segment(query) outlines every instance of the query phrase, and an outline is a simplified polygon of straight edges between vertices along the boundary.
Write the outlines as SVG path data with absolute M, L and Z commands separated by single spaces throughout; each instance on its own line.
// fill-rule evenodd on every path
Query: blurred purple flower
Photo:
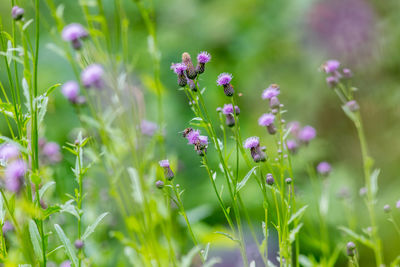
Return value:
M 279 95 L 280 93 L 280 89 L 279 85 L 275 84 L 271 84 L 270 86 L 263 91 L 262 95 L 262 99 L 270 99 Z
M 44 156 L 52 163 L 56 163 L 61 161 L 62 157 L 61 153 L 60 152 L 60 147 L 57 143 L 53 142 L 48 142 L 43 146 L 43 150 L 42 151 Z
M 313 127 L 309 126 L 304 126 L 300 131 L 298 135 L 298 139 L 303 142 L 306 143 L 307 143 L 316 137 L 316 131 Z
M 349 100 L 346 104 L 346 105 L 349 109 L 349 110 L 354 112 L 355 111 L 359 110 L 360 107 L 359 106 L 357 102 L 358 101 L 352 100 L 350 102 Z
M 289 141 L 288 139 L 286 143 L 287 147 L 287 148 L 290 152 L 295 153 L 297 151 L 298 145 L 296 141 L 292 139 L 289 139 Z
M 82 44 L 81 39 L 88 37 L 88 33 L 81 24 L 75 23 L 71 23 L 63 28 L 62 33 L 62 38 L 66 41 L 71 42 L 73 48 L 77 50 L 81 48 Z
M 81 75 L 81 79 L 84 86 L 88 88 L 90 87 L 94 87 L 100 89 L 103 87 L 103 81 L 102 77 L 104 73 L 104 71 L 101 65 L 96 64 L 92 64 L 82 71 Z
M 2 228 L 3 234 L 8 233 L 6 232 L 12 231 L 14 230 L 14 226 L 12 225 L 10 221 L 6 220 L 6 222 L 5 220 Z
M 331 171 L 331 165 L 327 162 L 320 162 L 317 167 L 317 172 L 322 175 L 325 176 L 329 175 L 329 174 Z
M 10 159 L 14 159 L 18 157 L 20 153 L 18 147 L 15 145 L 11 143 L 6 143 L 0 146 L 0 160 L 4 160 L 6 161 Z
M 18 20 L 22 19 L 22 18 L 24 14 L 24 9 L 18 6 L 14 6 L 12 7 L 12 11 L 11 13 L 14 20 Z
M 60 266 L 58 267 L 71 267 L 71 262 L 68 260 L 64 261 L 60 264 Z
M 160 167 L 167 168 L 168 167 L 169 169 L 170 165 L 169 161 L 170 160 L 167 159 L 159 161 L 159 163 Z
M 396 204 L 396 208 L 399 209 L 400 209 L 400 200 L 398 200 Z
M 339 70 L 340 64 L 340 62 L 336 60 L 328 60 L 322 65 L 322 69 L 323 69 L 325 73 L 331 74 L 334 73 Z
M 75 81 L 69 81 L 65 83 L 64 84 L 62 87 L 62 93 L 67 99 L 73 103 L 76 103 L 78 99 L 79 93 L 79 84 Z
M 267 113 L 265 114 L 264 114 L 259 118 L 258 123 L 261 126 L 268 126 L 274 123 L 275 117 L 273 114 Z
M 141 131 L 143 135 L 152 136 L 154 135 L 158 128 L 158 125 L 155 123 L 150 121 L 144 120 L 142 120 L 140 125 Z
M 187 140 L 188 140 L 189 144 L 193 144 L 193 146 L 197 142 L 200 135 L 200 134 L 199 130 L 193 130 L 189 132 L 186 136 Z
M 164 169 L 164 174 L 166 179 L 168 180 L 172 180 L 174 178 L 174 174 L 171 169 L 170 166 L 169 160 L 166 159 L 164 160 L 159 161 L 159 165 Z
M 27 166 L 25 162 L 22 160 L 16 160 L 7 165 L 5 172 L 5 185 L 8 190 L 12 192 L 18 193 L 20 190 L 23 184 L 23 178 L 27 170 Z

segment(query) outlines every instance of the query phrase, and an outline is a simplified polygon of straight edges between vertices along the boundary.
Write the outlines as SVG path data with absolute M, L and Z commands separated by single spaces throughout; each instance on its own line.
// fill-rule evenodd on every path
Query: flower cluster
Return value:
M 199 130 L 195 130 L 191 128 L 186 128 L 183 132 L 183 137 L 184 137 L 188 140 L 188 144 L 194 145 L 194 148 L 198 155 L 203 156 L 207 153 L 208 141 L 208 137 L 206 136 L 200 135 L 200 131 Z
M 224 108 L 217 108 L 217 111 L 221 111 L 226 117 L 226 125 L 229 127 L 233 127 L 235 124 L 235 114 L 237 117 L 240 113 L 240 108 L 237 106 L 235 106 L 235 109 L 234 109 L 232 104 L 226 104 L 222 107 Z
M 189 53 L 185 52 L 182 55 L 182 63 L 172 63 L 171 68 L 177 75 L 179 87 L 185 87 L 188 83 L 192 91 L 197 91 L 196 84 L 195 86 L 194 79 L 200 74 L 204 73 L 205 69 L 205 64 L 211 60 L 211 55 L 207 52 L 203 51 L 198 54 L 197 59 L 197 65 L 195 68 L 194 66 Z
M 250 149 L 251 155 L 254 161 L 257 162 L 264 161 L 266 160 L 266 156 L 264 152 L 262 150 L 260 146 L 259 137 L 255 136 L 253 137 L 251 137 L 247 138 L 244 144 L 244 148 Z
M 350 69 L 346 68 L 340 69 L 341 65 L 339 61 L 335 60 L 328 60 L 321 66 L 321 70 L 327 74 L 328 74 L 327 78 L 326 79 L 327 84 L 332 88 L 335 88 L 339 83 L 341 79 L 347 79 L 352 77 L 352 73 Z
M 287 125 L 288 131 L 289 129 L 291 134 L 293 138 L 294 139 L 288 139 L 286 142 L 286 146 L 289 151 L 293 153 L 296 153 L 298 149 L 300 144 L 304 144 L 307 145 L 312 140 L 316 137 L 316 131 L 313 127 L 308 125 L 303 127 L 301 127 L 300 123 L 296 121 L 292 121 L 294 122 L 289 122 Z

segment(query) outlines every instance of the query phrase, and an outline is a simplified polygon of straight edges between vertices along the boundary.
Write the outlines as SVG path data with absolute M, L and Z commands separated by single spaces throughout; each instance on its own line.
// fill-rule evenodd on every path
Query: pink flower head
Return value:
M 259 137 L 253 136 L 255 137 L 250 137 L 246 139 L 244 146 L 244 148 L 250 149 L 251 148 L 255 148 L 259 146 Z
M 67 81 L 62 87 L 62 94 L 70 101 L 74 103 L 78 101 L 77 100 L 79 95 L 79 85 L 77 82 L 73 81 Z
M 13 159 L 18 157 L 20 153 L 18 148 L 16 145 L 9 143 L 5 143 L 7 144 L 3 144 L 0 148 L 0 159 L 2 160 L 6 160 Z
M 14 20 L 18 20 L 22 19 L 22 18 L 24 14 L 24 9 L 18 6 L 14 6 L 12 7 L 12 11 L 11 13 Z
M 226 73 L 221 73 L 218 77 L 217 81 L 217 85 L 222 86 L 228 85 L 231 81 L 233 77 L 232 74 Z
M 291 139 L 290 139 L 286 141 L 287 149 L 292 152 L 295 152 L 298 147 L 298 145 L 296 141 Z
M 400 200 L 398 200 L 396 204 L 396 208 L 399 209 L 400 209 Z
M 171 68 L 176 74 L 181 75 L 182 75 L 187 68 L 187 66 L 185 64 L 181 63 L 173 63 L 171 66 Z
M 186 137 L 189 143 L 189 144 L 193 144 L 193 146 L 197 142 L 200 135 L 200 134 L 199 130 L 193 130 L 189 132 Z
M 319 174 L 324 175 L 328 175 L 331 171 L 331 165 L 327 162 L 320 162 L 317 167 L 317 170 Z
M 332 73 L 336 72 L 339 68 L 340 66 L 340 62 L 337 60 L 327 60 L 322 66 L 323 71 L 327 73 Z
M 60 147 L 57 143 L 53 142 L 47 142 L 43 147 L 43 153 L 46 158 L 51 162 L 53 163 L 60 162 L 62 158 L 62 156 L 60 152 Z
M 102 77 L 104 73 L 104 71 L 101 65 L 95 64 L 91 64 L 93 65 L 89 65 L 86 69 L 82 71 L 81 78 L 83 85 L 88 88 L 91 87 L 95 87 L 99 89 L 103 87 L 103 82 Z
M 164 160 L 159 161 L 159 163 L 160 167 L 167 168 L 171 167 L 170 166 L 169 160 L 166 159 Z
M 280 87 L 276 84 L 271 84 L 270 86 L 263 91 L 262 95 L 262 99 L 270 99 L 279 95 L 280 93 Z
M 275 117 L 274 115 L 270 113 L 265 113 L 267 114 L 263 114 L 259 119 L 258 122 L 260 126 L 268 126 L 274 123 Z
M 158 128 L 158 125 L 155 123 L 150 121 L 144 120 L 142 120 L 140 126 L 141 131 L 143 135 L 152 136 L 154 135 Z
M 204 51 L 198 54 L 197 59 L 198 63 L 204 64 L 209 62 L 211 60 L 211 56 L 208 52 Z
M 9 164 L 8 165 L 5 171 L 5 184 L 7 189 L 13 192 L 18 193 L 20 190 L 23 183 L 23 178 L 27 170 L 27 166 L 25 162 L 22 160 L 16 160 L 18 161 L 14 161 Z
M 316 137 L 316 131 L 313 127 L 309 126 L 304 126 L 300 131 L 298 135 L 299 140 L 303 142 L 307 143 Z
M 225 104 L 223 108 L 222 109 L 222 113 L 226 115 L 233 114 L 233 105 L 231 104 Z M 235 111 L 236 115 L 240 114 L 240 110 L 238 106 L 235 106 Z
M 84 28 L 81 24 L 76 23 L 72 23 L 68 25 L 64 27 L 64 28 L 62 31 L 62 38 L 66 41 L 75 41 L 79 39 L 87 37 L 88 35 L 87 31 Z
M 200 145 L 205 146 L 209 145 L 208 144 L 208 138 L 209 137 L 205 136 L 200 135 L 198 138 L 198 140 L 200 143 Z

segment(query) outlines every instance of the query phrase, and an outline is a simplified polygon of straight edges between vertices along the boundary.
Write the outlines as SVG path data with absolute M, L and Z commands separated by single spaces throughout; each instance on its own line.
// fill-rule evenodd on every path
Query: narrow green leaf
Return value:
M 42 241 L 42 239 L 39 233 L 36 223 L 32 220 L 30 220 L 29 223 L 29 230 L 31 242 L 33 246 L 34 252 L 37 259 L 41 262 L 42 262 L 43 258 L 43 253 L 41 245 Z
M 240 183 L 237 184 L 237 192 L 238 192 L 244 187 L 247 182 L 258 166 L 254 166 L 246 175 L 240 182 Z
M 303 223 L 300 223 L 297 227 L 291 230 L 289 236 L 290 243 L 293 243 L 295 241 L 296 237 L 296 236 L 299 232 L 303 225 Z
M 291 216 L 287 224 L 289 225 L 293 222 L 295 221 L 293 220 L 300 219 L 302 217 L 308 207 L 308 205 L 306 205 L 304 206 L 297 211 L 296 213 Z
M 78 259 L 76 255 L 75 250 L 67 236 L 65 234 L 61 227 L 57 224 L 54 224 L 54 227 L 58 236 L 64 247 L 69 258 L 74 266 L 78 266 Z
M 235 242 L 239 242 L 240 241 L 234 238 L 234 237 L 227 233 L 219 231 L 214 232 L 217 234 L 220 234 L 226 237 Z
M 45 94 L 46 98 L 47 97 L 57 88 L 62 84 L 58 83 L 53 85 L 48 89 L 47 90 Z
M 40 199 L 41 199 L 47 190 L 52 186 L 56 184 L 54 181 L 50 181 L 43 185 L 39 191 L 39 193 Z
M 92 234 L 97 226 L 101 221 L 101 220 L 110 213 L 106 212 L 105 212 L 98 217 L 93 224 L 89 225 L 85 231 L 82 237 L 82 240 L 84 240 L 90 236 L 90 234 Z

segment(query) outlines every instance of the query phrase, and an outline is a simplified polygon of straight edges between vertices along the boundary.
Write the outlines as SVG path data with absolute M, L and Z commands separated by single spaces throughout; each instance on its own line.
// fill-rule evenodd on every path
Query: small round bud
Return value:
M 21 20 L 24 14 L 24 9 L 18 6 L 14 6 L 12 9 L 12 16 L 14 20 Z
M 269 185 L 273 185 L 274 183 L 275 182 L 273 177 L 272 174 L 268 173 L 266 176 L 266 183 Z
M 157 180 L 155 184 L 157 185 L 155 186 L 159 189 L 162 189 L 164 186 L 164 182 L 160 180 Z
M 78 249 L 82 249 L 84 245 L 84 242 L 81 240 L 77 239 L 74 244 L 77 250 Z
M 290 184 L 292 183 L 292 179 L 290 178 L 286 178 L 285 181 L 285 183 L 289 185 Z
M 385 204 L 383 208 L 385 213 L 390 213 L 391 212 L 391 208 L 390 205 L 386 204 L 386 206 Z
M 351 257 L 355 256 L 355 253 L 356 245 L 352 242 L 351 241 L 347 243 L 346 247 L 347 251 L 347 255 Z

